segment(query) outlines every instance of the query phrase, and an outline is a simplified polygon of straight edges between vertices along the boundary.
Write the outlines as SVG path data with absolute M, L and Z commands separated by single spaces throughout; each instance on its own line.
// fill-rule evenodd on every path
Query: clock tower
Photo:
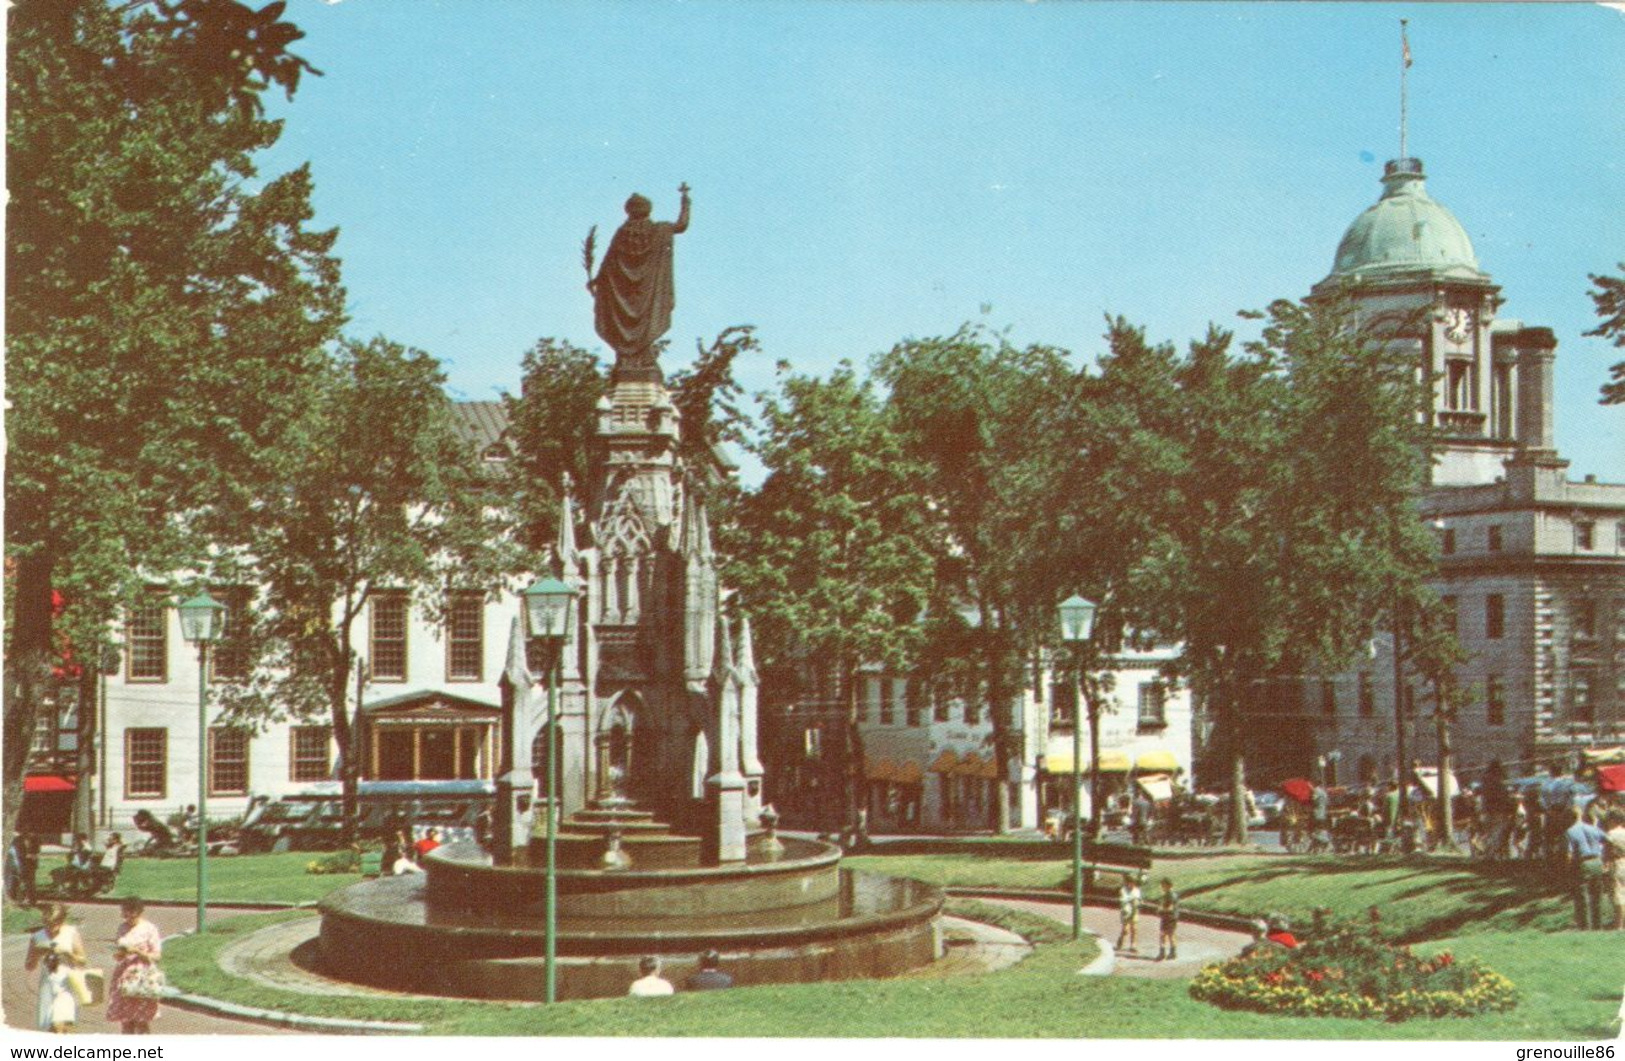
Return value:
M 1452 213 L 1428 195 L 1421 160 L 1405 157 L 1386 163 L 1381 198 L 1354 221 L 1340 242 L 1332 273 L 1314 288 L 1314 297 L 1349 296 L 1363 327 L 1384 327 L 1413 350 L 1419 371 L 1430 386 L 1431 400 L 1425 413 L 1440 433 L 1432 479 L 1435 485 L 1490 484 L 1503 474 L 1504 461 L 1516 455 L 1521 444 L 1539 446 L 1542 442 L 1522 437 L 1517 409 L 1524 348 L 1534 343 L 1517 321 L 1496 320 L 1501 289 L 1479 268 L 1469 237 Z

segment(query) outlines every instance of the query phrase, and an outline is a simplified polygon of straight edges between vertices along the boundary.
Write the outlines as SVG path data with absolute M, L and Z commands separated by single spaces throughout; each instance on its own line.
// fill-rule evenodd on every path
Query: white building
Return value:
M 1043 666 L 1010 706 L 1010 743 L 1007 773 L 996 763 L 993 728 L 984 699 L 930 695 L 920 683 L 871 669 L 863 675 L 859 713 L 870 831 L 932 833 L 993 830 L 997 825 L 999 776 L 1010 777 L 1010 826 L 1019 829 L 1040 829 L 1047 812 L 1066 806 L 1072 763 L 1072 729 L 1076 696 L 1070 677 Z M 1130 778 L 1191 773 L 1193 701 L 1188 688 L 1163 678 L 1161 668 L 1175 656 L 1174 648 L 1123 651 L 1112 660 L 1110 691 L 1101 713 L 1101 772 L 1106 794 L 1124 791 Z M 841 796 L 840 718 L 819 709 L 815 698 L 778 713 L 779 741 L 775 778 L 785 777 L 787 784 L 774 783 L 769 794 L 797 825 L 838 827 Z M 1088 778 L 1088 734 L 1085 720 L 1083 777 Z

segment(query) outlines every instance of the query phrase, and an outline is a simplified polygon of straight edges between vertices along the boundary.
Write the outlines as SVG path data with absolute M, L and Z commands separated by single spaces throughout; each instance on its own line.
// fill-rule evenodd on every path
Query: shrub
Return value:
M 1512 1009 L 1518 996 L 1513 983 L 1476 961 L 1458 962 L 1449 951 L 1420 958 L 1407 947 L 1395 947 L 1369 932 L 1344 926 L 1293 949 L 1275 946 L 1261 946 L 1249 954 L 1207 967 L 1194 979 L 1190 990 L 1194 998 L 1225 1008 L 1305 1016 L 1376 1018 L 1398 1021 L 1421 1017 L 1465 1016 Z
M 306 873 L 315 875 L 360 873 L 361 853 L 358 847 L 346 848 L 320 856 L 306 864 Z

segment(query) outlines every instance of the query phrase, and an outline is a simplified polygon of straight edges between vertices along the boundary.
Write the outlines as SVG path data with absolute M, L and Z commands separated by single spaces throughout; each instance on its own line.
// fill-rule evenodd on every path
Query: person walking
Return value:
M 1609 840 L 1600 828 L 1584 820 L 1580 809 L 1574 808 L 1569 811 L 1570 826 L 1564 834 L 1573 894 L 1576 927 L 1581 930 L 1602 930 L 1601 915 L 1602 896 L 1608 882 L 1603 855 Z
M 77 927 L 68 924 L 69 912 L 64 904 L 57 902 L 43 908 L 44 926 L 31 936 L 25 962 L 25 970 L 41 969 L 37 995 L 36 1028 L 43 1031 L 60 1031 L 76 1022 L 77 1005 L 68 980 L 74 971 L 84 969 L 87 963 L 82 937 Z
M 631 984 L 628 991 L 628 997 L 656 997 L 674 994 L 675 989 L 671 983 L 660 976 L 661 963 L 658 957 L 651 955 L 641 959 L 639 964 L 640 978 Z
M 1118 952 L 1124 952 L 1124 941 L 1128 940 L 1129 948 L 1127 953 L 1138 954 L 1137 943 L 1137 928 L 1142 898 L 1141 890 L 1135 876 L 1124 873 L 1119 893 L 1120 933 L 1115 946 Z
M 1164 877 L 1161 882 L 1160 916 L 1158 961 L 1177 959 L 1177 932 L 1180 916 L 1180 897 L 1174 889 L 1172 879 Z
M 1609 870 L 1614 908 L 1614 931 L 1625 930 L 1625 811 L 1613 810 L 1605 815 L 1603 822 L 1606 836 L 1605 861 Z
M 720 969 L 721 956 L 715 949 L 704 952 L 700 957 L 698 971 L 689 977 L 684 984 L 684 989 L 688 991 L 698 991 L 728 989 L 734 986 L 734 978 Z
M 109 981 L 106 1015 L 108 1020 L 120 1023 L 123 1034 L 150 1034 L 150 1023 L 159 1016 L 159 1003 L 155 989 L 159 978 L 157 970 L 162 948 L 162 937 L 157 927 L 144 917 L 144 901 L 135 897 L 127 897 L 119 904 L 124 920 L 119 927 L 115 945 L 115 967 Z
M 1309 849 L 1309 853 L 1322 853 L 1330 850 L 1332 845 L 1330 829 L 1330 810 L 1329 795 L 1324 785 L 1314 784 L 1311 795 L 1312 825 Z

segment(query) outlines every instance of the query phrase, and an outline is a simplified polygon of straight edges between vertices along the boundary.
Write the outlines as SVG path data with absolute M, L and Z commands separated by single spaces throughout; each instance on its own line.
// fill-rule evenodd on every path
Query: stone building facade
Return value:
M 1070 677 L 1043 661 L 1009 705 L 1008 761 L 1002 771 L 995 758 L 994 728 L 985 700 L 932 694 L 927 683 L 870 668 L 862 673 L 858 723 L 864 755 L 864 799 L 871 831 L 899 833 L 989 832 L 998 826 L 997 786 L 1008 777 L 1009 826 L 1016 829 L 1040 829 L 1047 814 L 1068 805 L 1076 699 Z M 1183 774 L 1188 780 L 1192 762 L 1193 719 L 1189 688 L 1166 680 L 1161 669 L 1176 653 L 1168 646 L 1124 650 L 1110 661 L 1111 690 L 1101 713 L 1102 778 L 1108 794 L 1125 790 L 1132 776 Z M 838 830 L 844 795 L 840 752 L 845 712 L 829 710 L 814 691 L 802 702 L 778 706 L 772 713 L 773 799 L 790 825 Z M 1081 740 L 1088 755 L 1087 723 Z
M 1455 615 L 1455 630 L 1469 656 L 1454 680 L 1470 697 L 1451 729 L 1457 772 L 1470 779 L 1493 759 L 1516 775 L 1544 766 L 1562 769 L 1577 748 L 1625 741 L 1625 484 L 1570 480 L 1554 442 L 1553 366 L 1557 341 L 1551 330 L 1498 315 L 1504 301 L 1499 287 L 1479 268 L 1470 240 L 1452 213 L 1427 195 L 1421 161 L 1402 158 L 1387 164 L 1382 198 L 1353 223 L 1339 246 L 1332 273 L 1315 288 L 1316 296 L 1340 292 L 1352 296 L 1362 324 L 1396 326 L 1433 391 L 1429 416 L 1442 438 L 1430 483 L 1419 498 L 1417 515 L 1438 533 L 1440 558 L 1435 588 Z M 1404 725 L 1408 758 L 1434 763 L 1438 754 L 1432 690 L 1407 671 L 1396 695 L 1392 637 L 1378 637 L 1367 660 L 1343 673 L 1263 691 L 1249 772 L 1265 783 L 1326 768 L 1335 782 L 1365 783 L 1391 779 L 1396 772 L 1397 725 Z
M 510 778 L 540 777 L 549 732 L 560 746 L 560 807 L 567 816 L 618 785 L 666 823 L 714 836 L 718 805 L 732 807 L 733 828 L 720 831 L 741 844 L 761 813 L 762 765 L 756 751 L 756 684 L 748 624 L 723 617 L 703 492 L 733 469 L 718 455 L 701 467 L 685 468 L 677 456 L 681 434 L 676 410 L 657 372 L 615 380 L 600 405 L 583 519 L 566 498 L 554 560 L 559 573 L 581 593 L 576 624 L 561 652 L 557 727 L 550 728 L 536 647 L 520 652 L 523 707 L 505 723 L 503 678 L 514 673 L 513 639 L 524 635 L 519 578 L 500 594 L 453 593 L 446 623 L 433 623 L 404 588 L 374 595 L 357 627 L 358 652 L 369 664 L 357 716 L 363 780 L 496 782 L 506 767 Z M 273 722 L 255 732 L 212 723 L 200 756 L 197 651 L 182 640 L 172 597 L 156 588 L 149 603 L 131 613 L 123 629 L 124 657 L 105 681 L 96 775 L 80 779 L 97 827 L 127 830 L 139 809 L 166 818 L 197 800 L 199 770 L 206 771 L 210 818 L 239 816 L 254 796 L 278 797 L 332 787 L 337 753 L 326 718 Z M 510 458 L 501 405 L 476 401 L 456 406 L 468 443 L 493 464 Z M 237 676 L 229 651 L 211 654 L 211 682 Z M 214 588 L 234 608 L 253 606 L 251 589 Z

